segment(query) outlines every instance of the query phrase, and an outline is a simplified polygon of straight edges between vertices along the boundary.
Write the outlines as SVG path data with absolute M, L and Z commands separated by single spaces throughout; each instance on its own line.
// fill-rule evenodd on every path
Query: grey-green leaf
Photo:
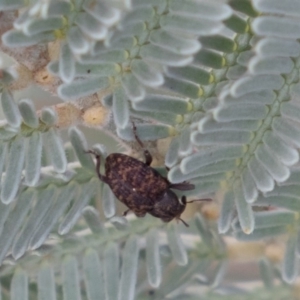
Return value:
M 160 285 L 162 278 L 161 269 L 161 265 L 159 249 L 159 235 L 157 230 L 156 229 L 152 229 L 147 233 L 146 238 L 146 258 L 147 270 L 148 280 L 151 286 L 156 288 Z
M 56 171 L 60 173 L 64 173 L 66 171 L 67 167 L 67 161 L 62 141 L 58 133 L 54 128 L 49 128 L 48 132 L 44 133 L 43 137 L 47 146 L 47 154 L 50 159 L 51 163 Z
M 81 131 L 80 131 L 75 127 L 71 127 L 69 130 L 69 137 L 72 144 L 76 153 L 77 157 L 79 160 L 82 166 L 93 172 L 95 172 L 95 166 L 91 155 L 87 153 L 88 149 L 87 143 L 85 139 L 85 137 Z
M 37 284 L 38 288 L 38 300 L 56 300 L 56 298 L 55 276 L 53 268 L 47 263 L 43 263 L 38 272 Z
M 122 262 L 121 277 L 120 281 L 119 300 L 134 300 L 135 292 L 135 286 L 137 278 L 137 271 L 138 273 L 137 266 L 138 262 L 139 250 L 138 240 L 136 236 L 132 236 L 126 241 L 125 247 L 123 251 Z
M 30 136 L 30 137 L 26 138 L 25 143 L 25 152 L 26 150 L 25 159 L 25 180 L 27 185 L 32 186 L 36 185 L 39 179 L 40 175 L 41 162 L 42 150 L 42 140 L 41 133 L 37 131 Z
M 34 197 L 33 191 L 29 189 L 21 194 L 18 200 L 17 204 L 14 208 L 10 213 L 10 216 L 5 223 L 3 227 L 3 230 L 0 236 L 0 261 L 2 261 L 7 253 L 12 244 L 13 240 L 19 232 L 20 227 L 22 224 L 32 204 Z
M 86 289 L 87 296 L 88 300 L 105 300 L 104 276 L 103 275 L 103 264 L 101 264 L 98 254 L 95 250 L 89 248 L 86 252 L 83 258 L 83 266 L 84 278 Z
M 12 254 L 15 259 L 19 258 L 26 252 L 30 242 L 30 240 L 39 226 L 44 217 L 51 206 L 56 200 L 57 195 L 57 191 L 53 185 L 49 185 L 48 187 L 44 189 L 39 191 L 36 196 L 38 200 L 31 212 L 17 239 L 16 238 L 12 247 Z
M 286 247 L 283 263 L 282 270 L 282 274 L 283 278 L 287 283 L 291 283 L 295 280 L 298 275 L 298 271 L 299 259 L 297 253 L 297 235 L 295 234 L 291 234 L 288 241 Z
M 81 300 L 80 283 L 80 277 L 79 273 L 78 264 L 76 258 L 71 256 L 68 256 L 63 260 L 62 265 L 62 280 L 63 294 L 64 300 Z
M 24 147 L 24 139 L 20 137 L 16 138 L 11 144 L 7 161 L 4 181 L 2 183 L 1 194 L 1 198 L 2 202 L 7 204 L 14 200 L 19 188 L 21 180 L 21 174 L 24 164 L 24 158 L 25 154 Z
M 5 89 L 2 92 L 1 99 L 1 103 L 3 112 L 9 125 L 16 128 L 20 126 L 22 121 L 21 115 L 17 105 L 14 100 L 13 95 L 11 94 L 9 90 Z
M 29 300 L 29 292 L 28 279 L 28 275 L 25 271 L 21 270 L 17 270 L 14 275 L 11 282 L 11 300 Z
M 81 193 L 78 193 L 78 196 L 75 198 L 72 206 L 64 218 L 60 225 L 58 229 L 58 233 L 62 235 L 68 233 L 73 227 L 81 216 L 83 208 L 85 207 L 94 195 L 96 191 L 96 184 L 99 182 L 95 179 L 84 185 L 82 187 Z
M 168 227 L 167 233 L 169 245 L 174 259 L 178 265 L 183 266 L 187 264 L 188 262 L 188 258 L 186 250 L 180 236 L 178 226 L 177 224 L 169 224 Z
M 105 284 L 106 296 L 107 300 L 118 300 L 119 286 L 119 255 L 118 246 L 114 243 L 110 243 L 105 247 L 104 256 L 104 268 Z
M 22 99 L 21 101 L 20 99 L 18 106 L 24 122 L 27 125 L 33 128 L 37 128 L 39 124 L 39 122 L 38 118 L 36 114 L 35 108 L 31 100 L 29 99 Z

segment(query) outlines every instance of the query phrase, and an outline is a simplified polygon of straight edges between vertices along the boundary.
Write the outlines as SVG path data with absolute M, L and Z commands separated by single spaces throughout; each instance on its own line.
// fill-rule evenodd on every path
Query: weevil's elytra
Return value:
M 136 134 L 136 128 L 133 123 L 133 132 L 137 141 L 144 150 L 145 163 L 138 160 L 127 155 L 117 153 L 113 153 L 108 156 L 105 162 L 105 175 L 100 174 L 100 166 L 101 160 L 100 155 L 92 151 L 88 152 L 94 154 L 97 162 L 96 167 L 96 171 L 100 180 L 109 185 L 112 191 L 117 198 L 129 208 L 124 213 L 125 216 L 129 210 L 134 212 L 137 217 L 144 217 L 146 213 L 158 218 L 165 222 L 169 222 L 175 218 L 180 220 L 187 226 L 188 226 L 180 217 L 186 206 L 186 203 L 197 201 L 206 201 L 212 199 L 201 199 L 187 202 L 184 195 L 180 202 L 176 194 L 170 189 L 187 190 L 194 189 L 194 185 L 185 182 L 177 184 L 172 184 L 164 177 L 151 167 L 152 157 L 148 150 L 145 149 L 141 141 Z
M 168 181 L 164 178 L 154 169 L 146 165 L 142 162 L 129 156 L 122 154 L 113 153 L 108 156 L 105 163 L 106 177 L 108 178 L 111 189 L 118 199 L 124 197 L 128 202 L 138 202 L 142 205 L 153 206 L 155 202 L 159 199 L 168 187 Z

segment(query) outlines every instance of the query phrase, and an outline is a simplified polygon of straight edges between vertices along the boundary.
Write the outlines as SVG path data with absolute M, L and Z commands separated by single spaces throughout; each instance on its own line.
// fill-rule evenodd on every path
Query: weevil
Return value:
M 145 159 L 145 163 L 125 154 L 115 153 L 108 155 L 105 161 L 105 175 L 100 174 L 101 156 L 92 150 L 87 151 L 95 156 L 96 160 L 96 173 L 101 181 L 109 185 L 115 197 L 129 208 L 123 214 L 125 217 L 130 210 L 138 217 L 144 217 L 147 213 L 155 217 L 159 218 L 164 222 L 169 222 L 174 219 L 180 220 L 188 227 L 189 225 L 180 217 L 186 207 L 186 203 L 191 203 L 197 201 L 209 201 L 212 199 L 202 199 L 187 201 L 184 195 L 179 202 L 178 196 L 170 189 L 175 189 L 183 191 L 195 189 L 195 185 L 185 182 L 174 184 L 168 181 L 168 179 L 162 176 L 158 171 L 151 167 L 152 157 L 150 153 L 144 146 L 137 134 L 135 125 L 133 122 L 133 133 L 136 140 L 143 150 Z

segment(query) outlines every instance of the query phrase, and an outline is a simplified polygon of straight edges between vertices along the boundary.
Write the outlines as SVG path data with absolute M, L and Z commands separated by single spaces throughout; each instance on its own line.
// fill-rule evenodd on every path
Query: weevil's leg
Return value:
M 127 210 L 123 212 L 122 216 L 126 216 L 130 210 L 131 209 L 127 209 Z
M 88 150 L 90 151 L 86 151 L 86 153 L 89 153 L 94 155 L 96 159 L 96 172 L 98 177 L 102 182 L 107 183 L 108 183 L 108 181 L 107 177 L 103 176 L 100 172 L 101 160 L 101 156 L 99 154 L 92 150 Z
M 144 217 L 146 214 L 146 212 L 141 212 L 143 211 L 139 212 L 135 212 L 135 215 L 138 217 Z
M 146 165 L 150 166 L 152 162 L 152 157 L 149 151 L 146 149 L 145 148 L 142 142 L 139 138 L 136 132 L 136 130 L 137 130 L 134 122 L 132 120 L 133 129 L 133 133 L 135 137 L 135 138 L 143 150 L 144 151 L 145 163 Z

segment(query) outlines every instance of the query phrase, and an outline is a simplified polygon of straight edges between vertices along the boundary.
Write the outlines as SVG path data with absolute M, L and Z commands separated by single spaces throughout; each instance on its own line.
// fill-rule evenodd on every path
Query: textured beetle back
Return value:
M 117 198 L 135 212 L 147 211 L 152 208 L 155 202 L 161 198 L 166 189 L 168 189 L 169 184 L 167 180 L 163 177 L 155 170 L 139 160 L 123 154 L 113 153 L 106 158 L 105 166 L 106 176 L 108 179 L 108 183 Z

